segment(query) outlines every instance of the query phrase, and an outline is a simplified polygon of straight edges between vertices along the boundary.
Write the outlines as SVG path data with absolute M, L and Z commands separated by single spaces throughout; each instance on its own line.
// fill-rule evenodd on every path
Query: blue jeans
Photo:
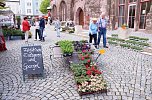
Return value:
M 103 35 L 103 46 L 106 47 L 106 31 L 108 31 L 104 28 L 99 28 L 100 32 L 98 34 L 98 46 L 100 43 L 101 35 Z
M 44 28 L 42 27 L 40 27 L 40 40 L 45 40 L 43 38 L 43 34 Z
M 57 33 L 57 37 L 60 37 L 60 29 L 56 29 Z

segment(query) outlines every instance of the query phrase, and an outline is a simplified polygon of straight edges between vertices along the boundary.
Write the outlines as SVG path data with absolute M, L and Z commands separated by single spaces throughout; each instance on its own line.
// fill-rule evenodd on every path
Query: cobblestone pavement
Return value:
M 4 52 L 0 52 L 0 99 L 5 100 L 152 100 L 152 56 L 145 55 L 138 52 L 133 51 L 124 49 L 123 48 L 110 46 L 110 48 L 106 49 L 106 54 L 100 57 L 99 62 L 101 64 L 100 68 L 103 72 L 104 78 L 107 80 L 109 91 L 108 93 L 87 95 L 80 97 L 77 92 L 75 83 L 73 78 L 74 78 L 68 66 L 65 65 L 63 59 L 54 59 L 53 62 L 54 67 L 52 69 L 49 56 L 50 52 L 49 46 L 54 44 L 56 40 L 57 41 L 62 39 L 79 40 L 84 39 L 73 35 L 65 34 L 66 33 L 61 34 L 61 38 L 57 38 L 55 32 L 49 30 L 53 28 L 48 27 L 46 30 L 48 36 L 47 37 L 45 42 L 35 41 L 32 39 L 29 40 L 36 45 L 42 45 L 43 52 L 43 56 L 45 72 L 45 78 L 41 79 L 34 77 L 35 78 L 29 77 L 24 83 L 22 79 L 21 52 L 21 46 L 24 46 L 25 44 L 23 40 L 7 41 L 7 46 L 8 50 Z

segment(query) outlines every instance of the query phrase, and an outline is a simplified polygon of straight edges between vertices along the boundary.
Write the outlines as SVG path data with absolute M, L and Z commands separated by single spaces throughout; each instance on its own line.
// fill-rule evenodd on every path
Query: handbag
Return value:
M 43 31 L 43 37 L 47 37 L 46 31 Z

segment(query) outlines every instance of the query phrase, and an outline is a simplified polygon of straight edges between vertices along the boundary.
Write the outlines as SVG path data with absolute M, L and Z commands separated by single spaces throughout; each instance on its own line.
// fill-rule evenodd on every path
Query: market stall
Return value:
M 107 91 L 107 84 L 102 74 L 103 74 L 101 70 L 99 70 L 100 65 L 97 63 L 98 59 L 101 55 L 105 53 L 105 50 L 100 50 L 96 52 L 97 51 L 92 50 L 90 45 L 84 41 L 72 41 L 65 40 L 55 43 L 58 45 L 54 46 L 51 46 L 51 53 L 50 57 L 51 61 L 56 58 L 63 58 L 65 62 L 66 65 L 64 66 L 68 67 L 68 65 L 73 73 L 74 78 L 76 83 L 77 91 L 78 92 L 80 96 L 88 94 L 96 93 L 106 93 Z M 52 63 L 52 68 L 55 67 Z

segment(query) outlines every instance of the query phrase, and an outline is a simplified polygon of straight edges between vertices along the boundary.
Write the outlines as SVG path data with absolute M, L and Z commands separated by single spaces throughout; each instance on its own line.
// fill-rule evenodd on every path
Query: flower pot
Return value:
M 72 53 L 64 53 L 63 56 L 64 57 L 72 56 Z

